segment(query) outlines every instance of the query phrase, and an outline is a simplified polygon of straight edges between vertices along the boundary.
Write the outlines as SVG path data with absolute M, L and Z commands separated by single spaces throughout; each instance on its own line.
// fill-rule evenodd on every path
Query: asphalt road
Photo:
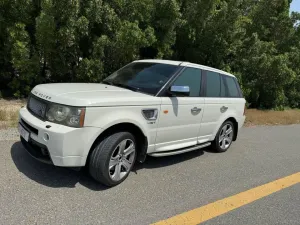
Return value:
M 144 224 L 149 224 L 236 194 L 300 171 L 300 125 L 287 126 L 244 128 L 236 141 L 228 152 L 220 154 L 211 152 L 209 148 L 180 155 L 161 158 L 148 158 L 144 164 L 138 165 L 125 182 L 116 187 L 108 189 L 96 183 L 84 173 L 62 168 L 58 168 L 35 161 L 25 151 L 18 140 L 0 141 L 0 224 Z M 255 225 L 276 224 L 300 224 L 300 183 L 290 187 L 203 223 L 208 225 L 221 224 L 251 224 Z

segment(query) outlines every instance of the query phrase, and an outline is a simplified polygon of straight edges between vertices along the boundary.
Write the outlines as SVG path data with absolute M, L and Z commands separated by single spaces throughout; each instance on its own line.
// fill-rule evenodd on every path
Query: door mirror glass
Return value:
M 176 95 L 178 95 L 189 96 L 190 92 L 190 90 L 189 86 L 171 86 L 170 91 L 172 93 Z

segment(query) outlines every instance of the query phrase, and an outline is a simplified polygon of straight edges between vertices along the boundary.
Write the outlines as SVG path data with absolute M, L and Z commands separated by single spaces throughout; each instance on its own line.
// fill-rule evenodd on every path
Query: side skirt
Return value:
M 211 145 L 211 142 L 208 142 L 201 144 L 186 148 L 174 150 L 173 151 L 157 152 L 150 153 L 149 155 L 155 157 L 159 157 L 175 155 L 180 154 L 187 152 L 188 152 L 203 148 L 208 146 Z

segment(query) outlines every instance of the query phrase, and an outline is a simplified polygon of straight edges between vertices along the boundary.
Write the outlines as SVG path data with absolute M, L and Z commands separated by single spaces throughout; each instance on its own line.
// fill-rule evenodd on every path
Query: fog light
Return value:
M 49 134 L 48 133 L 44 133 L 44 140 L 47 141 L 50 139 Z

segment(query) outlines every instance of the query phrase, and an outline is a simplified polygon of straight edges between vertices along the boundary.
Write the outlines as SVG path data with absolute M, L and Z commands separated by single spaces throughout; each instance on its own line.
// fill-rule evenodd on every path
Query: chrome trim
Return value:
M 189 93 L 190 91 L 190 90 L 189 86 L 177 86 L 173 85 L 175 86 L 171 86 L 171 92 L 184 93 Z
M 159 157 L 175 155 L 180 154 L 187 152 L 193 151 L 199 149 L 212 145 L 211 144 L 209 141 L 208 143 L 200 144 L 192 147 L 181 149 L 171 151 L 163 152 L 157 152 L 151 153 L 148 155 L 155 157 Z
M 158 116 L 158 109 L 156 108 L 144 108 L 146 109 L 142 109 L 141 112 L 144 118 L 148 121 L 153 121 L 157 120 Z M 156 111 L 155 118 L 147 118 L 144 113 L 144 111 L 151 111 L 152 110 Z

